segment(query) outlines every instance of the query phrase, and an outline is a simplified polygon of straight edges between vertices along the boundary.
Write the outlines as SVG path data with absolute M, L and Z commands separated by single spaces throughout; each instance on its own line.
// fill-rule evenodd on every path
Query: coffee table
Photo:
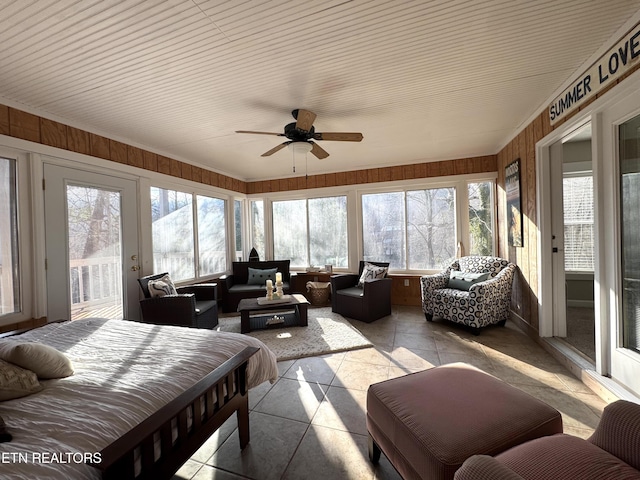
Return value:
M 308 326 L 308 314 L 307 316 L 309 302 L 303 295 L 297 294 L 292 294 L 288 303 L 277 303 L 260 305 L 257 299 L 244 299 L 240 300 L 237 310 L 241 315 L 241 333 L 248 333 L 253 330 L 271 328 L 279 328 L 293 326 Z M 278 316 L 283 318 L 284 322 L 271 325 L 266 324 L 268 320 L 273 318 L 276 312 L 288 312 Z

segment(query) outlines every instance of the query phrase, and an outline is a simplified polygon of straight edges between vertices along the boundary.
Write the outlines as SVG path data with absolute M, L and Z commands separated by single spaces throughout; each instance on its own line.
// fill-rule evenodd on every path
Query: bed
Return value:
M 267 381 L 275 382 L 277 375 L 276 356 L 259 340 L 244 335 L 206 330 L 93 318 L 70 322 L 52 323 L 3 340 L 44 343 L 62 352 L 73 362 L 75 373 L 67 378 L 39 381 L 44 388 L 38 393 L 0 403 L 0 413 L 13 437 L 12 442 L 0 444 L 3 475 L 9 474 L 12 479 L 53 478 L 76 479 L 169 478 L 225 420 L 237 413 L 241 449 L 249 442 L 248 389 Z

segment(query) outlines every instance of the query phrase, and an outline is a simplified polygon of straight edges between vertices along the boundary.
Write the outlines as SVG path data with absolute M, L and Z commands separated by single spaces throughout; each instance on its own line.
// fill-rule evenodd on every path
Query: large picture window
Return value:
M 0 232 L 0 315 L 10 314 L 20 311 L 20 292 L 18 250 L 18 226 L 17 203 L 16 172 L 16 161 L 12 159 L 0 158 L 0 225 L 4 225 Z
M 456 247 L 455 206 L 455 188 L 439 188 L 412 191 L 362 195 L 363 223 L 363 244 L 365 260 L 389 262 L 392 269 L 416 269 L 420 270 L 440 268 L 448 264 L 455 255 Z
M 390 262 L 390 269 L 405 270 L 439 270 L 448 266 L 457 255 L 457 244 L 463 237 L 458 230 L 464 222 L 468 222 L 468 238 L 462 240 L 467 249 L 466 254 L 477 255 L 491 255 L 494 250 L 493 189 L 495 184 L 491 181 L 458 183 L 456 186 L 367 194 L 362 194 L 362 231 L 364 260 Z M 467 196 L 465 203 L 458 201 L 458 191 Z
M 347 213 L 347 196 L 338 196 L 298 200 L 276 201 L 272 202 L 274 259 L 291 259 L 291 267 L 304 267 L 312 265 L 322 266 L 329 264 L 340 269 L 348 266 Z
M 151 187 L 153 262 L 154 260 L 154 273 L 169 272 L 173 280 L 177 281 L 195 278 L 221 272 L 226 269 L 226 232 L 225 201 L 220 199 L 160 188 Z M 196 205 L 196 215 L 194 215 L 194 205 Z

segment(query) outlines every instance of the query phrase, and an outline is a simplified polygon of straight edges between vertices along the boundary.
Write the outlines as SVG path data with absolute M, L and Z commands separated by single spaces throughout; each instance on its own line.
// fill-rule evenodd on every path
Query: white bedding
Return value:
M 96 453 L 195 383 L 246 346 L 260 346 L 260 351 L 250 359 L 248 367 L 249 386 L 253 387 L 265 381 L 275 382 L 277 375 L 276 357 L 262 342 L 246 335 L 180 327 L 162 326 L 118 320 L 88 319 L 48 325 L 16 336 L 11 340 L 34 341 L 50 345 L 65 353 L 73 362 L 75 374 L 64 379 L 42 380 L 43 390 L 33 395 L 0 403 L 0 413 L 13 437 L 12 442 L 0 444 L 0 477 L 26 480 L 50 478 L 81 479 L 100 478 L 99 471 L 76 461 L 81 457 L 77 454 L 90 455 Z

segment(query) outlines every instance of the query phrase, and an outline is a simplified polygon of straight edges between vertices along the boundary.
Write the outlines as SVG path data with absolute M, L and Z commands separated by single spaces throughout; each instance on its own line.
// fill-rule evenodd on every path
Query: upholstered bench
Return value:
M 378 463 L 382 451 L 404 479 L 452 479 L 455 472 L 468 457 L 477 454 L 494 455 L 532 439 L 562 432 L 562 417 L 557 410 L 526 393 L 470 365 L 454 363 L 370 385 L 367 395 L 367 426 L 369 434 L 369 457 L 373 463 Z

